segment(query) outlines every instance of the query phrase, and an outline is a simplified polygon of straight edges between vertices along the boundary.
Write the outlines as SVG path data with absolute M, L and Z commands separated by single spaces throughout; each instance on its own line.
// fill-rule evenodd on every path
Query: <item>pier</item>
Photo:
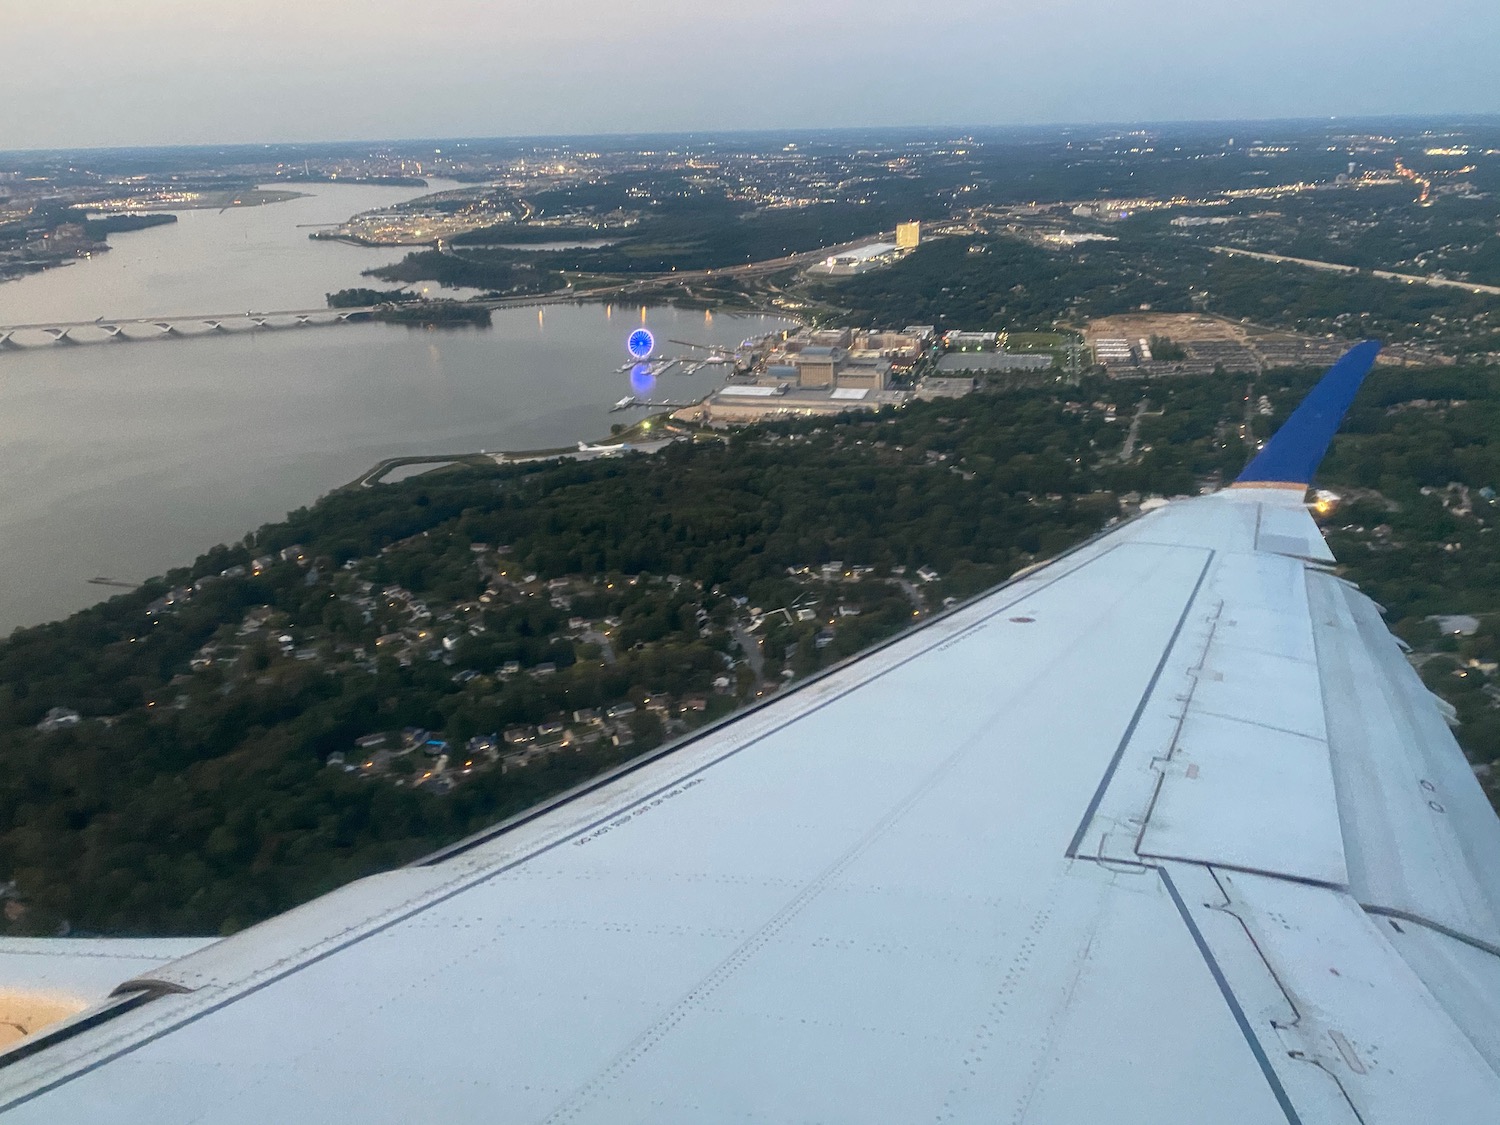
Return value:
M 703 400 L 700 398 L 689 401 L 649 400 L 631 397 L 620 401 L 610 408 L 611 413 L 634 409 L 677 409 L 686 408 L 698 405 Z

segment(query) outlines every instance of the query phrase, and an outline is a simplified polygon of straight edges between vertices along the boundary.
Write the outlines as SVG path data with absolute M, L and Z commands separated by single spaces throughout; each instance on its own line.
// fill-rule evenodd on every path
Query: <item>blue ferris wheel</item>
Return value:
M 636 360 L 645 360 L 651 355 L 655 348 L 655 339 L 651 332 L 644 328 L 640 328 L 631 333 L 627 342 L 627 346 L 630 353 Z

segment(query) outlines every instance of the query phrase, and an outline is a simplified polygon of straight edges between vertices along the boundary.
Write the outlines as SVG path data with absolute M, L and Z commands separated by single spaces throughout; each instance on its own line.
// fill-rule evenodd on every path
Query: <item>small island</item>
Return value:
M 476 326 L 489 327 L 493 321 L 490 307 L 449 299 L 430 300 L 405 290 L 380 290 L 362 287 L 354 287 L 325 295 L 328 306 L 337 309 L 369 309 L 369 313 L 357 314 L 359 318 L 418 327 Z
M 385 322 L 425 328 L 461 326 L 488 327 L 492 324 L 492 310 L 487 306 L 445 299 L 382 306 L 371 314 L 372 319 Z
M 325 295 L 329 308 L 365 308 L 388 304 L 399 304 L 419 301 L 423 299 L 419 295 L 402 289 L 380 290 L 364 287 L 352 287 Z

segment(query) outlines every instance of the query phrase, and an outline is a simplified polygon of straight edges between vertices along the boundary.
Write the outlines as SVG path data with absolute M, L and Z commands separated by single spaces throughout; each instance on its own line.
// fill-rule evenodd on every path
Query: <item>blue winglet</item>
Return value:
M 1352 347 L 1327 372 L 1235 481 L 1237 485 L 1260 486 L 1273 485 L 1308 486 L 1363 381 L 1373 365 L 1381 346 L 1378 341 L 1368 340 Z

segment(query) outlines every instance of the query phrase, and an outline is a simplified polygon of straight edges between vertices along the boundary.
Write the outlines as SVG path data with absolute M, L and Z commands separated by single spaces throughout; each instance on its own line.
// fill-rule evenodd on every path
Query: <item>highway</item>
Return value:
M 1212 251 L 1226 255 L 1245 257 L 1263 261 L 1299 265 L 1307 268 L 1351 274 L 1360 273 L 1382 279 L 1447 288 L 1454 288 L 1478 294 L 1500 296 L 1500 287 L 1425 275 L 1414 275 L 1376 269 L 1365 270 L 1354 266 L 1252 251 L 1229 247 L 1213 246 Z

